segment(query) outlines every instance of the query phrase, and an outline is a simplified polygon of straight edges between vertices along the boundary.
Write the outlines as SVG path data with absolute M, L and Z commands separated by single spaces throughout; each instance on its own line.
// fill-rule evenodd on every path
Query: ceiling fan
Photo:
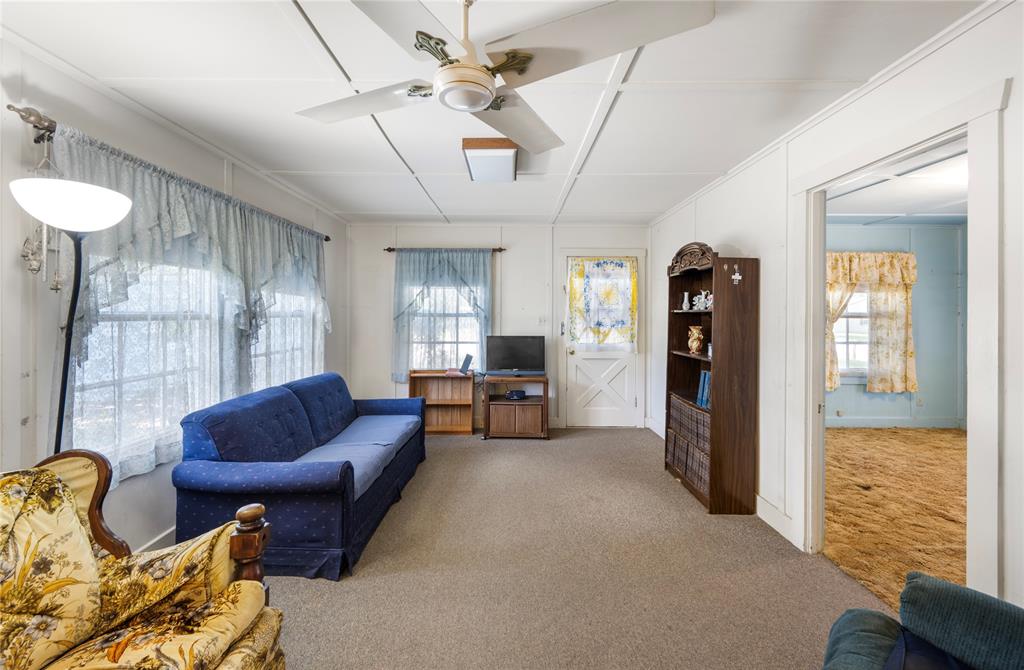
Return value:
M 436 59 L 439 63 L 432 82 L 414 79 L 319 105 L 297 113 L 326 124 L 421 103 L 433 97 L 450 110 L 470 113 L 531 153 L 539 154 L 564 144 L 514 89 L 519 87 L 703 25 L 714 19 L 714 0 L 617 0 L 489 42 L 482 57 L 469 37 L 469 11 L 475 0 L 462 0 L 462 37 L 457 41 L 423 4 L 415 0 L 351 0 L 362 11 L 411 55 L 420 60 Z M 496 84 L 499 75 L 504 85 Z

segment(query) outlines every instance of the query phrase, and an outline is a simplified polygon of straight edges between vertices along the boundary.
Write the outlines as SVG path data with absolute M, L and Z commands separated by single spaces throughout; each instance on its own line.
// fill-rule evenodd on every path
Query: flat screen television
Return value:
M 486 343 L 486 366 L 489 371 L 515 371 L 544 372 L 545 368 L 545 345 L 543 336 L 488 336 Z

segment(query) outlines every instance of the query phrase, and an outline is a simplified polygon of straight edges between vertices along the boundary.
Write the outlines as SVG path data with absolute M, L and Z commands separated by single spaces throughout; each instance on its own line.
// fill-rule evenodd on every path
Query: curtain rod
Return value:
M 39 110 L 27 106 L 20 109 L 12 104 L 8 104 L 5 108 L 18 114 L 22 121 L 29 124 L 41 132 L 33 139 L 36 144 L 51 141 L 56 130 L 57 124 L 55 120 L 43 114 Z M 325 242 L 331 242 L 330 236 L 292 222 L 291 224 L 322 236 Z
M 496 253 L 500 253 L 506 250 L 506 248 L 500 247 L 490 248 L 490 252 Z M 391 253 L 400 249 L 393 247 L 387 247 L 383 249 L 386 252 Z M 464 248 L 467 249 L 476 249 L 474 248 Z M 418 249 L 416 248 L 409 248 L 412 249 Z M 462 247 L 457 249 L 463 249 Z

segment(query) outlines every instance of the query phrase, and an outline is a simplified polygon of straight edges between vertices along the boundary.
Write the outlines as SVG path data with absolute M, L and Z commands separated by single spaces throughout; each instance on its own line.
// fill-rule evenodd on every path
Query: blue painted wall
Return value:
M 843 383 L 835 392 L 826 393 L 826 427 L 965 427 L 966 372 L 965 368 L 966 280 L 965 230 L 963 225 L 927 226 L 919 224 L 899 225 L 894 223 L 865 226 L 834 224 L 827 226 L 827 248 L 831 251 L 908 251 L 917 255 L 918 281 L 913 290 L 913 319 L 919 389 L 917 393 L 893 394 L 867 393 L 864 384 Z

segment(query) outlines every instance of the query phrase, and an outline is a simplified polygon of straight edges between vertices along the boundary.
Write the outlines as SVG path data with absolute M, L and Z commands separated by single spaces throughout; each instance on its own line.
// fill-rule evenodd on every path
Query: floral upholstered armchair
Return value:
M 47 459 L 34 468 L 0 475 L 0 670 L 73 669 L 227 670 L 284 669 L 284 656 L 278 645 L 282 612 L 266 606 L 267 594 L 262 579 L 261 555 L 270 528 L 263 520 L 263 505 L 250 505 L 238 510 L 237 520 L 170 548 L 135 554 L 105 526 L 100 510 L 110 482 L 110 465 L 101 455 L 84 451 L 69 451 Z

